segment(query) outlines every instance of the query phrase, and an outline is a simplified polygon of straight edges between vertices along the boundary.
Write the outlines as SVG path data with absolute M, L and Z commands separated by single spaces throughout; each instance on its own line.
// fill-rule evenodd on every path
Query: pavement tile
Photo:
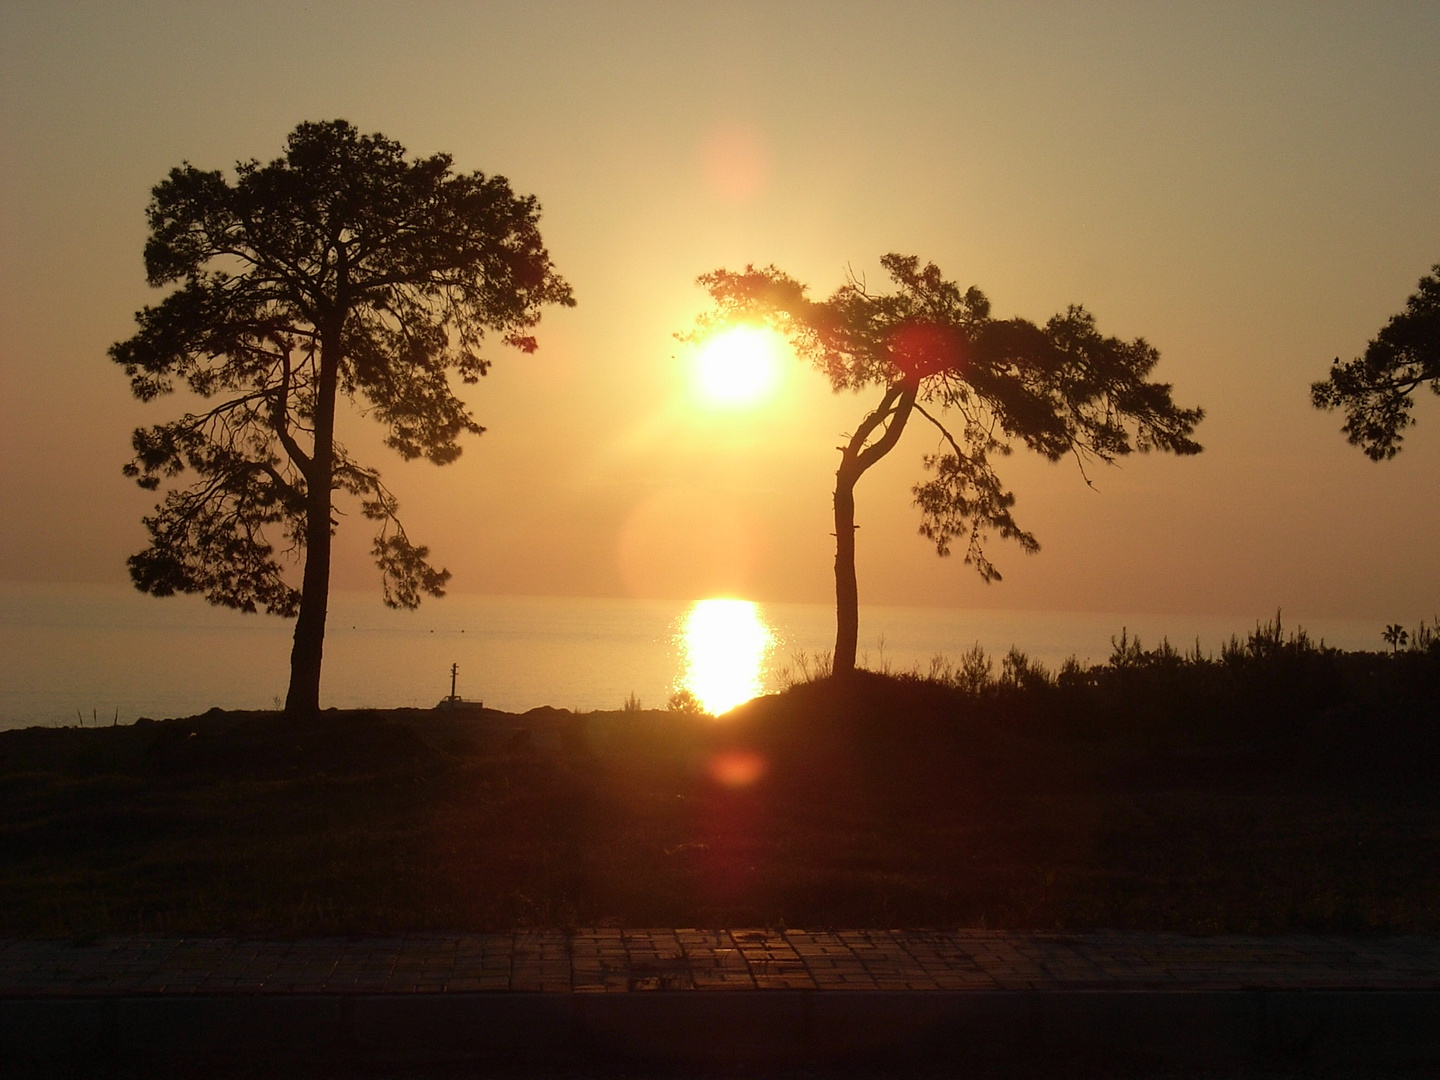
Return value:
M 539 930 L 500 934 L 420 934 L 369 940 L 313 939 L 289 943 L 200 938 L 117 938 L 82 947 L 55 942 L 0 941 L 0 996 L 70 996 L 82 994 L 261 992 L 265 993 L 392 992 L 424 994 L 493 991 L 615 993 L 660 990 L 821 989 L 826 990 L 1148 989 L 1331 988 L 1440 988 L 1440 938 L 1353 939 L 1291 935 L 1275 938 L 1119 933 L 1017 935 L 984 930 L 932 931 L 639 928 L 591 928 L 577 931 Z

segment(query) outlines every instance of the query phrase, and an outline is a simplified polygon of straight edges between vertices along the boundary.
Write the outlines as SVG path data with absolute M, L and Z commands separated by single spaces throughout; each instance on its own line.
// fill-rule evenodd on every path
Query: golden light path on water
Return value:
M 763 693 L 767 660 L 777 641 L 775 632 L 763 617 L 757 604 L 739 599 L 711 598 L 696 601 L 682 619 L 679 640 L 684 666 L 680 685 L 692 693 L 707 713 L 718 715 Z

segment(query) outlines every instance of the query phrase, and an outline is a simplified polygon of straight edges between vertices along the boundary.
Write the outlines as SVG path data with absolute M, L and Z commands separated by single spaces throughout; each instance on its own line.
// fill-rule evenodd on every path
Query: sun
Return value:
M 779 356 L 783 340 L 773 331 L 759 327 L 742 325 L 723 330 L 708 339 L 696 355 L 697 388 L 700 396 L 706 403 L 724 407 L 754 406 L 771 395 L 778 381 Z

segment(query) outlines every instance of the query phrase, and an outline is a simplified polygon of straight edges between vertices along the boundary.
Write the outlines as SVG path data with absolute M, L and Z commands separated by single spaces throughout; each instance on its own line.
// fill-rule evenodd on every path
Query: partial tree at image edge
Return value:
M 1363 355 L 1348 362 L 1334 359 L 1328 377 L 1311 385 L 1311 400 L 1315 407 L 1324 410 L 1342 409 L 1347 417 L 1342 429 L 1350 444 L 1358 446 L 1374 461 L 1392 458 L 1400 451 L 1404 429 L 1415 423 L 1412 413 L 1415 391 L 1424 385 L 1440 395 L 1440 264 L 1434 265 L 1431 274 L 1420 279 L 1417 292 L 1408 299 L 1405 310 L 1393 316 L 1368 345 Z

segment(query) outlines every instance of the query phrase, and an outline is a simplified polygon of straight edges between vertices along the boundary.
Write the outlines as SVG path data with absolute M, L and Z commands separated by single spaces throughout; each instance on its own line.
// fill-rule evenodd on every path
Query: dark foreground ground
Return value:
M 386 939 L 308 939 L 289 943 L 229 938 L 109 937 L 84 946 L 52 941 L 0 941 L 0 1063 L 80 1073 L 123 1066 L 160 1075 L 207 1075 L 245 1063 L 253 1070 L 351 1069 L 532 1068 L 607 1075 L 642 1069 L 668 1074 L 768 1075 L 808 1069 L 811 1074 L 1009 1076 L 1228 1075 L 1389 1075 L 1440 1064 L 1440 936 L 1240 936 L 1120 932 L 1023 934 L 995 931 L 551 930 L 488 934 L 410 934 Z
M 1434 1080 L 1432 1068 L 1361 1067 L 1327 1070 L 1323 1073 L 1287 1067 L 1158 1067 L 1115 1065 L 1054 1065 L 1019 1069 L 958 1069 L 948 1064 L 878 1066 L 834 1068 L 781 1066 L 732 1069 L 638 1067 L 616 1064 L 551 1067 L 523 1065 L 479 1066 L 311 1065 L 303 1066 L 206 1063 L 201 1073 L 187 1067 L 102 1067 L 81 1072 L 26 1064 L 4 1074 L 20 1080 L 68 1080 L 79 1075 L 91 1080 L 169 1080 L 203 1075 L 208 1080 L 464 1080 L 1317 1080 Z
M 862 673 L 847 684 L 823 679 L 752 703 L 721 720 L 669 712 L 470 714 L 414 710 L 334 712 L 301 723 L 273 713 L 224 713 L 101 729 L 32 729 L 0 733 L 0 937 L 51 937 L 80 942 L 115 934 L 298 936 L 513 930 L 525 927 L 646 927 L 1117 929 L 1217 932 L 1440 932 L 1440 658 L 1339 655 L 1276 634 L 1209 666 L 1122 646 L 1108 669 L 1048 676 L 1008 664 L 1004 680 L 969 685 Z

